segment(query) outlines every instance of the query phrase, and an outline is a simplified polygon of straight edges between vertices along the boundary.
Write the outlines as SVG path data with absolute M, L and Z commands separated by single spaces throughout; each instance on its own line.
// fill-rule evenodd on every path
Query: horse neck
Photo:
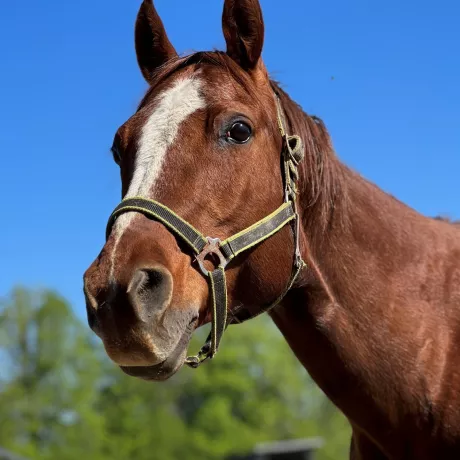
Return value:
M 437 236 L 436 241 L 453 235 L 458 241 L 458 227 L 440 220 L 426 218 L 364 178 L 339 161 L 334 152 L 327 131 L 321 121 L 308 117 L 291 99 L 285 99 L 285 110 L 289 116 L 291 133 L 300 134 L 306 144 L 306 154 L 304 162 L 300 166 L 300 179 L 298 203 L 301 220 L 301 249 L 309 265 L 300 284 L 323 291 L 329 302 L 349 305 L 350 312 L 370 301 L 368 297 L 377 287 L 388 288 L 390 274 L 399 270 L 422 253 L 426 253 L 427 239 Z
M 331 156 L 323 169 L 328 171 L 328 196 L 312 196 L 307 180 L 300 189 L 299 204 L 303 227 L 301 242 L 302 252 L 308 266 L 297 288 L 293 290 L 282 307 L 273 313 L 272 317 L 299 359 L 326 394 L 352 420 L 361 426 L 375 422 L 374 417 L 380 417 L 379 424 L 387 424 L 394 417 L 387 400 L 397 403 L 414 389 L 407 388 L 407 365 L 415 360 L 418 352 L 423 345 L 414 343 L 421 312 L 411 306 L 421 301 L 414 292 L 420 292 L 420 283 L 436 283 L 427 272 L 414 270 L 415 261 L 431 260 L 429 251 L 435 251 L 448 240 L 455 241 L 460 251 L 458 233 L 454 226 L 424 217 L 364 179 Z M 306 133 L 311 127 L 296 127 Z M 310 173 L 303 171 L 303 180 Z

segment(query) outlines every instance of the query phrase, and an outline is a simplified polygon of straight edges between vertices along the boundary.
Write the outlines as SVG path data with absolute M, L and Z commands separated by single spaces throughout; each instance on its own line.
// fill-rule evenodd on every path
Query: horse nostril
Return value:
M 169 304 L 172 292 L 172 277 L 169 271 L 165 267 L 157 266 L 154 268 L 144 268 L 136 271 L 129 285 L 127 292 L 136 316 L 142 321 L 147 322 L 155 313 L 162 312 Z
M 129 290 L 133 289 L 137 291 L 138 295 L 142 295 L 143 292 L 151 290 L 155 290 L 161 286 L 164 277 L 163 273 L 157 270 L 151 270 L 143 269 L 137 271 L 133 277 L 132 281 L 131 281 Z

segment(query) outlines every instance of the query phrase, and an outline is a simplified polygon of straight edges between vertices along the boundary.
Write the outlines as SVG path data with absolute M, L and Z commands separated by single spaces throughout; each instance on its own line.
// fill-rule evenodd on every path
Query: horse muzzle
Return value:
M 173 276 L 165 266 L 157 263 L 148 267 L 135 269 L 131 276 L 116 280 L 102 281 L 99 266 L 92 266 L 85 275 L 84 291 L 86 300 L 88 322 L 90 327 L 101 339 L 108 356 L 128 374 L 141 376 L 145 374 L 148 379 L 161 379 L 177 370 L 178 366 L 177 361 L 186 350 L 192 331 L 196 325 L 199 315 L 198 308 L 178 308 L 171 305 L 173 297 Z

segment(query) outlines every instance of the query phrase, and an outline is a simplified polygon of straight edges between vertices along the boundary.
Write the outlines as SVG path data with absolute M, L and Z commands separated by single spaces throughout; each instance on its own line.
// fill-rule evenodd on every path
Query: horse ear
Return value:
M 138 13 L 135 29 L 135 44 L 138 63 L 142 73 L 147 82 L 151 84 L 153 80 L 153 77 L 158 68 L 174 57 L 177 57 L 177 53 L 168 38 L 163 24 L 153 4 L 152 0 L 144 0 Z
M 223 26 L 223 31 L 227 46 L 227 54 L 243 68 L 248 71 L 256 69 L 261 59 L 264 37 L 264 25 L 261 7 L 258 0 L 225 0 L 222 20 Z

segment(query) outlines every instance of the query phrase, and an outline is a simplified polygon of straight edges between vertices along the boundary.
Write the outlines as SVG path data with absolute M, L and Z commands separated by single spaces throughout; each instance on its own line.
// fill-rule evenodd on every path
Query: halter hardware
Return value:
M 229 261 L 227 259 L 220 250 L 221 239 L 217 238 L 206 237 L 208 243 L 203 249 L 200 254 L 197 255 L 195 259 L 198 264 L 201 271 L 204 276 L 209 276 L 209 271 L 205 268 L 204 263 L 207 256 L 211 254 L 216 256 L 219 261 L 219 267 L 225 269 Z
M 217 238 L 205 237 L 190 224 L 161 203 L 141 197 L 130 197 L 125 199 L 115 208 L 108 221 L 106 232 L 107 240 L 116 220 L 122 214 L 128 212 L 137 212 L 160 222 L 187 243 L 193 252 L 200 271 L 208 279 L 210 287 L 211 309 L 211 331 L 205 344 L 196 356 L 188 357 L 185 362 L 189 367 L 196 368 L 208 358 L 213 358 L 219 347 L 222 336 L 229 324 L 244 322 L 270 310 L 279 304 L 292 287 L 301 271 L 306 265 L 302 258 L 300 248 L 300 221 L 296 204 L 298 172 L 297 168 L 305 153 L 300 136 L 287 136 L 285 120 L 279 99 L 275 94 L 278 124 L 283 141 L 282 155 L 283 159 L 284 203 L 271 214 L 242 231 L 223 241 Z M 229 312 L 232 319 L 228 320 L 227 292 L 225 270 L 230 261 L 239 254 L 259 244 L 279 231 L 288 223 L 292 223 L 292 228 L 295 247 L 291 277 L 284 291 L 271 305 L 264 307 L 255 315 L 241 307 Z M 207 270 L 204 264 L 205 260 L 209 255 L 214 256 L 219 263 L 213 271 Z

